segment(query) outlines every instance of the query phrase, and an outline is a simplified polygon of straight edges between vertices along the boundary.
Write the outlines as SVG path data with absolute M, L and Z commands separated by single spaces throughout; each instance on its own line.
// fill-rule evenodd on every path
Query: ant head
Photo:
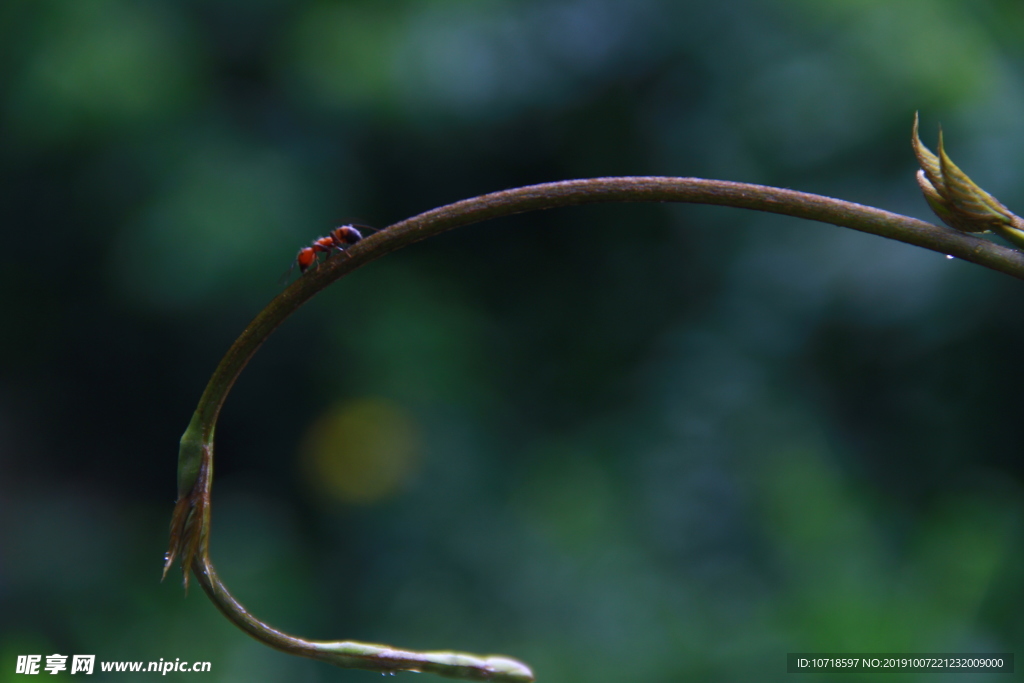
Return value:
M 296 258 L 296 263 L 302 273 L 303 273 L 316 262 L 316 251 L 314 247 L 306 247 L 301 249 L 300 250 Z

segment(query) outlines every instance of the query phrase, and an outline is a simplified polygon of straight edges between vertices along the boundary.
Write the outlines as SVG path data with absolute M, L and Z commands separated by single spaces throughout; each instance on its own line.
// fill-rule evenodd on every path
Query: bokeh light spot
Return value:
M 421 448 L 419 434 L 415 421 L 401 406 L 387 400 L 364 398 L 336 404 L 325 411 L 308 429 L 303 446 L 301 459 L 304 477 L 309 486 L 331 501 L 353 504 L 370 504 L 395 494 L 414 472 Z

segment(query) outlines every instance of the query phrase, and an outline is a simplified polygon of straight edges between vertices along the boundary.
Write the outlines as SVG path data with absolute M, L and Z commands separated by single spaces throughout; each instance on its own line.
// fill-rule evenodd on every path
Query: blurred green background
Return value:
M 529 661 L 542 682 L 783 681 L 787 651 L 1007 652 L 1024 643 L 1023 490 L 1024 287 L 1018 281 L 937 254 L 829 226 L 723 208 L 627 204 L 559 210 L 459 230 L 376 262 L 317 297 L 271 338 L 235 387 L 219 426 L 211 554 L 227 584 L 257 616 L 298 635 L 505 654 Z M 245 324 L 274 296 L 297 249 L 342 222 L 384 225 L 454 200 L 513 186 L 577 177 L 656 173 L 791 186 L 933 220 L 915 184 L 909 130 L 917 108 L 929 146 L 941 121 L 956 163 L 1018 213 L 1024 206 L 1024 5 L 1017 0 L 468 0 L 331 2 L 311 0 L 3 0 L 0 16 L 0 681 L 13 680 L 16 654 L 95 654 L 99 660 L 211 660 L 210 681 L 370 681 L 374 675 L 288 657 L 257 644 L 225 621 L 197 588 L 183 598 L 179 577 L 158 583 L 175 491 L 176 443 L 216 362 Z

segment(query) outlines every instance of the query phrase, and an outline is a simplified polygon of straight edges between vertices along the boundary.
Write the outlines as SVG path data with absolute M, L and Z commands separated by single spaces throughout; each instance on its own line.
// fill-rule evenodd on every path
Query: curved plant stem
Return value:
M 448 205 L 399 222 L 366 238 L 300 277 L 258 314 L 224 356 L 210 380 L 180 445 L 178 479 L 178 496 L 171 527 L 171 548 L 167 555 L 164 572 L 180 557 L 188 587 L 188 567 L 192 568 L 208 596 L 229 619 L 259 641 L 286 652 L 350 667 L 386 672 L 401 670 L 427 671 L 461 679 L 521 682 L 534 680 L 527 666 L 505 657 L 480 657 L 458 653 L 420 653 L 348 641 L 334 642 L 304 640 L 276 630 L 255 618 L 231 595 L 216 574 L 208 552 L 215 424 L 224 400 L 243 368 L 270 334 L 293 312 L 326 286 L 362 266 L 404 246 L 459 226 L 512 214 L 573 205 L 604 202 L 677 202 L 711 204 L 758 210 L 828 223 L 909 243 L 1024 279 L 1024 254 L 969 234 L 866 206 L 820 196 L 778 188 L 716 180 L 657 177 L 617 177 L 547 183 L 489 194 Z
M 272 628 L 252 616 L 228 591 L 217 575 L 208 557 L 197 557 L 191 565 L 201 584 L 215 604 L 229 620 L 261 642 L 288 653 L 301 655 L 347 668 L 356 668 L 389 673 L 400 671 L 428 672 L 465 680 L 521 683 L 533 680 L 533 674 L 527 666 L 513 659 L 499 656 L 480 656 L 455 652 L 423 652 L 400 650 L 389 646 L 349 641 L 314 641 L 297 638 Z

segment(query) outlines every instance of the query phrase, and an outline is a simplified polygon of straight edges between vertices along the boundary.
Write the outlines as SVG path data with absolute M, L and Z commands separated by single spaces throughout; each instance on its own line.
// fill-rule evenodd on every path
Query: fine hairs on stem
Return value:
M 345 249 L 346 257 L 332 257 L 302 275 L 258 314 L 229 349 L 211 377 L 182 440 L 179 454 L 178 495 L 171 526 L 171 546 L 165 561 L 165 572 L 179 559 L 185 573 L 186 589 L 190 569 L 215 606 L 233 623 L 259 641 L 287 653 L 328 662 L 343 667 L 390 673 L 401 671 L 429 672 L 464 680 L 524 683 L 534 679 L 527 665 L 504 656 L 480 656 L 455 652 L 418 652 L 352 641 L 312 641 L 286 634 L 257 619 L 236 600 L 220 580 L 209 557 L 210 499 L 213 474 L 213 445 L 216 422 L 226 396 L 253 354 L 282 322 L 319 291 L 362 266 L 404 246 L 457 227 L 513 214 L 582 204 L 609 202 L 676 202 L 720 205 L 770 212 L 844 227 L 912 244 L 1024 279 L 1024 253 L 981 238 L 976 234 L 991 229 L 1001 234 L 1024 226 L 990 195 L 975 195 L 939 146 L 941 158 L 919 150 L 915 123 L 915 147 L 924 168 L 926 197 L 951 227 L 942 227 L 879 209 L 817 195 L 764 186 L 716 180 L 662 177 L 616 177 L 575 180 L 535 185 L 475 197 L 417 215 L 364 238 Z

